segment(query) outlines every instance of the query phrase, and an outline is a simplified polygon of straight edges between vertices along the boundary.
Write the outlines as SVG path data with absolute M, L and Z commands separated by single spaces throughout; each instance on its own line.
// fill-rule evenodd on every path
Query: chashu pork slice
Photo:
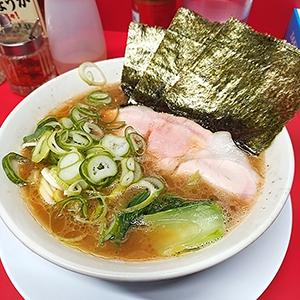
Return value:
M 229 193 L 232 193 L 237 196 L 242 204 L 248 204 L 253 200 L 257 191 L 257 187 L 259 176 L 252 167 L 247 158 L 247 154 L 238 148 L 234 143 L 231 137 L 230 133 L 222 131 L 214 133 L 204 128 L 192 121 L 183 117 L 179 117 L 164 113 L 159 113 L 154 111 L 150 108 L 143 106 L 128 106 L 120 109 L 119 120 L 123 120 L 145 138 L 147 145 L 146 155 L 150 156 L 155 161 L 156 169 L 163 171 L 168 171 L 177 175 L 184 175 L 188 180 L 197 172 L 206 180 L 211 184 Z

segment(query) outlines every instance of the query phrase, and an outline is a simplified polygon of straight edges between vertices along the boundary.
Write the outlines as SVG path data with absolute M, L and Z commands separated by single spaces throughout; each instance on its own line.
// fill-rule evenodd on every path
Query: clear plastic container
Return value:
M 107 59 L 106 46 L 102 24 L 98 9 L 95 0 L 45 0 L 45 13 L 47 33 L 54 62 L 58 73 L 60 74 L 77 67 L 82 63 L 86 61 L 96 62 L 97 61 Z

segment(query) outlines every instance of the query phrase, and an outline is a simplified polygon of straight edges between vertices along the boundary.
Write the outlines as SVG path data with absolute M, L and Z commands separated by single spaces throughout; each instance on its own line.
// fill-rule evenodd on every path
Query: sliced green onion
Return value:
M 74 125 L 73 121 L 70 118 L 66 117 L 62 117 L 59 121 L 63 128 L 66 129 L 72 129 L 72 128 Z
M 127 168 L 131 171 L 135 171 L 135 165 L 136 167 L 135 162 L 135 161 L 133 157 L 129 157 L 126 162 L 126 164 Z
M 53 150 L 53 152 L 58 155 L 62 155 L 67 153 L 67 151 L 59 146 L 57 143 L 56 139 L 57 131 L 53 131 L 49 137 L 47 141 L 48 146 L 52 152 Z
M 55 202 L 58 202 L 64 199 L 65 199 L 65 197 L 62 191 L 58 189 L 56 189 L 53 194 L 53 198 Z
M 106 215 L 108 210 L 107 207 L 107 206 L 103 200 L 99 196 L 97 197 L 89 197 L 90 201 L 92 199 L 96 199 L 97 201 L 97 205 L 95 209 L 90 213 L 89 219 L 94 223 L 100 223 Z
M 84 120 L 86 119 L 86 115 L 79 112 L 79 110 L 75 107 L 73 107 L 70 112 L 70 118 L 73 123 L 77 124 L 79 121 Z
M 142 178 L 142 173 L 140 165 L 133 157 L 126 157 L 121 160 L 121 167 L 122 171 L 120 177 L 120 184 L 125 187 L 130 185 L 135 182 L 136 182 Z
M 84 131 L 80 130 L 65 130 L 60 133 L 60 134 L 58 138 L 58 144 L 65 150 L 70 150 L 74 148 L 79 149 L 86 149 L 90 147 L 93 143 L 93 139 L 92 138 L 89 134 Z
M 83 190 L 87 188 L 87 183 L 83 180 L 81 179 L 71 184 L 67 190 L 65 192 L 66 195 L 69 196 L 80 195 Z
M 106 80 L 104 75 L 101 70 L 95 63 L 89 62 L 83 62 L 79 67 L 78 71 L 79 75 L 83 81 L 90 85 L 98 86 L 102 86 L 103 85 L 106 83 Z
M 24 137 L 23 140 L 24 143 L 28 143 L 28 142 L 36 139 L 40 137 L 43 132 L 47 131 L 52 130 L 52 127 L 50 126 L 45 126 L 41 127 L 38 127 L 33 134 L 29 135 Z
M 73 165 L 77 163 L 78 162 L 82 162 L 83 160 L 82 154 L 75 150 L 74 150 L 61 157 L 58 163 L 58 165 L 59 169 L 63 169 Z
M 109 134 L 105 135 L 101 142 L 101 144 L 105 147 L 116 157 L 121 157 L 128 154 L 130 148 L 129 144 L 125 138 L 121 136 L 117 136 L 112 134 Z
M 56 117 L 52 116 L 48 116 L 46 117 L 40 121 L 38 122 L 37 127 L 37 128 L 42 127 L 46 125 L 54 126 L 52 125 L 57 124 L 57 121 Z
M 50 149 L 48 145 L 48 139 L 52 133 L 52 131 L 45 131 L 40 138 L 37 143 L 32 152 L 31 159 L 33 162 L 37 163 L 41 161 L 47 157 L 49 153 Z
M 80 214 L 81 212 L 81 217 L 85 219 L 87 218 L 87 214 L 88 204 L 87 200 L 85 197 L 78 195 L 74 195 L 76 196 L 70 196 L 61 201 L 60 201 L 53 205 L 53 208 L 57 206 L 61 206 L 59 210 L 57 215 L 60 216 L 65 207 L 72 203 L 77 202 L 81 203 Z
M 100 140 L 104 135 L 104 133 L 101 127 L 98 125 L 94 123 L 88 122 L 84 122 L 82 129 L 86 132 L 95 140 Z
M 94 91 L 87 96 L 87 98 L 91 104 L 96 105 L 107 105 L 111 103 L 112 102 L 112 98 L 109 94 L 104 92 L 100 90 L 96 90 L 98 91 Z
M 91 118 L 98 118 L 98 114 L 91 109 L 91 106 L 88 105 L 80 102 L 76 102 L 78 103 L 75 103 L 75 106 L 79 112 L 83 115 L 87 116 Z
M 113 155 L 107 148 L 100 144 L 96 145 L 94 145 L 88 149 L 86 150 L 86 154 L 88 155 L 93 154 L 97 154 L 95 153 L 100 154 L 107 155 L 111 157 L 113 157 Z
M 96 113 L 91 113 L 91 114 L 84 112 L 84 110 L 78 108 L 78 107 L 75 106 L 71 109 L 70 114 L 70 118 L 74 124 L 75 126 L 79 126 L 79 123 L 82 121 L 91 121 L 95 123 L 99 122 L 98 121 L 98 114 Z
M 55 128 L 55 127 L 58 123 L 56 118 L 52 116 L 50 116 L 41 120 L 37 125 L 35 132 L 31 134 L 26 136 L 23 138 L 23 142 L 26 143 L 39 137 L 43 132 L 47 130 L 51 130 Z
M 134 172 L 133 171 L 129 171 L 127 172 L 122 176 L 121 176 L 120 180 L 120 184 L 123 186 L 128 186 L 133 183 L 134 176 Z
M 2 166 L 5 173 L 9 180 L 15 184 L 21 186 L 27 185 L 27 182 L 24 180 L 17 174 L 15 169 L 13 165 L 13 162 L 15 162 L 19 164 L 28 161 L 28 159 L 16 153 L 12 152 L 11 152 L 2 158 Z
M 68 184 L 72 184 L 81 178 L 80 174 L 79 173 L 79 168 L 81 164 L 81 162 L 78 162 L 66 168 L 59 170 L 58 175 L 58 177 Z
M 187 185 L 190 186 L 194 185 L 201 180 L 201 176 L 199 172 L 199 170 L 197 170 L 191 177 L 188 182 Z
M 96 153 L 89 156 L 84 160 L 79 169 L 80 174 L 83 179 L 89 184 L 93 186 L 102 186 L 106 181 L 106 179 L 110 178 L 116 175 L 118 171 L 117 165 L 114 160 L 110 156 Z
M 136 132 L 132 126 L 128 126 L 125 130 L 125 137 L 129 144 L 131 149 L 135 155 L 140 156 L 144 155 L 146 148 L 146 142 L 144 138 L 139 134 Z
M 105 128 L 108 130 L 116 131 L 120 129 L 126 125 L 126 122 L 124 121 L 115 121 L 111 123 L 106 123 L 106 124 L 104 123 Z
M 83 162 L 83 158 L 81 154 L 80 153 L 76 151 L 72 151 L 61 158 L 58 163 L 58 177 L 66 183 L 68 184 L 72 184 L 77 181 L 81 179 L 80 173 L 79 172 L 79 168 L 82 162 Z
M 112 238 L 117 231 L 117 230 L 119 226 L 119 218 L 115 216 L 114 216 L 112 220 L 107 228 L 106 224 L 105 224 L 103 229 L 101 235 L 99 242 L 99 244 L 102 244 L 103 242 L 108 240 Z
M 60 156 L 55 153 L 51 151 L 50 150 L 48 157 L 51 162 L 53 165 L 57 165 L 58 161 Z
M 147 206 L 148 205 L 158 197 L 164 190 L 164 186 L 163 182 L 159 179 L 155 177 L 146 177 L 141 179 L 141 180 L 134 184 L 135 185 L 139 188 L 143 188 L 147 189 L 150 193 L 148 197 L 142 202 L 136 205 L 128 207 L 124 209 L 123 210 L 124 213 L 127 213 L 139 210 Z

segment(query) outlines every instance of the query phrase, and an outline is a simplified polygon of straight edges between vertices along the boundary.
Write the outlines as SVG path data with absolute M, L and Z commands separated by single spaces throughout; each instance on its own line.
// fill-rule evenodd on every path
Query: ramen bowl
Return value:
M 91 276 L 106 279 L 124 281 L 149 281 L 173 278 L 197 272 L 215 265 L 231 257 L 246 248 L 264 233 L 272 224 L 286 203 L 292 184 L 294 172 L 294 158 L 292 146 L 287 130 L 284 128 L 266 151 L 266 177 L 262 192 L 253 208 L 244 220 L 233 230 L 218 241 L 200 250 L 169 259 L 153 261 L 141 261 L 137 262 L 106 259 L 86 254 L 65 245 L 46 232 L 31 215 L 23 201 L 19 188 L 8 180 L 2 169 L 0 173 L 0 210 L 1 218 L 9 229 L 19 240 L 36 254 L 57 265 L 72 271 Z M 20 153 L 23 138 L 34 130 L 38 121 L 66 100 L 93 89 L 80 79 L 77 70 L 72 70 L 48 82 L 27 96 L 11 113 L 2 125 L 0 132 L 0 155 L 1 159 L 8 153 L 12 151 Z M 120 81 L 123 63 L 123 58 L 118 58 L 97 63 L 104 73 L 108 83 L 112 83 Z

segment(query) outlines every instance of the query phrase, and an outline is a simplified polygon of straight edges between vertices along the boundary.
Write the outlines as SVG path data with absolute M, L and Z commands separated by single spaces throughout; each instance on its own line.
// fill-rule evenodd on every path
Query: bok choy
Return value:
M 224 226 L 223 215 L 220 207 L 212 203 L 205 201 L 197 201 L 164 211 L 159 212 L 143 216 L 143 221 L 148 225 L 152 226 L 153 230 L 158 230 L 160 239 L 158 237 L 155 246 L 156 250 L 163 255 L 174 255 L 182 252 L 196 249 L 206 244 L 216 240 L 224 235 L 225 230 Z
M 165 256 L 175 255 L 183 252 L 197 249 L 222 237 L 225 233 L 224 218 L 221 208 L 212 201 L 214 200 L 187 202 L 179 197 L 171 195 L 165 195 L 155 200 L 148 206 L 135 211 L 121 214 L 116 222 L 115 231 L 110 233 L 110 239 L 118 243 L 122 241 L 133 227 L 140 226 L 148 226 L 152 231 L 157 231 L 158 237 L 153 245 L 159 254 Z M 136 195 L 127 206 L 134 207 L 145 201 L 149 196 L 149 191 Z

